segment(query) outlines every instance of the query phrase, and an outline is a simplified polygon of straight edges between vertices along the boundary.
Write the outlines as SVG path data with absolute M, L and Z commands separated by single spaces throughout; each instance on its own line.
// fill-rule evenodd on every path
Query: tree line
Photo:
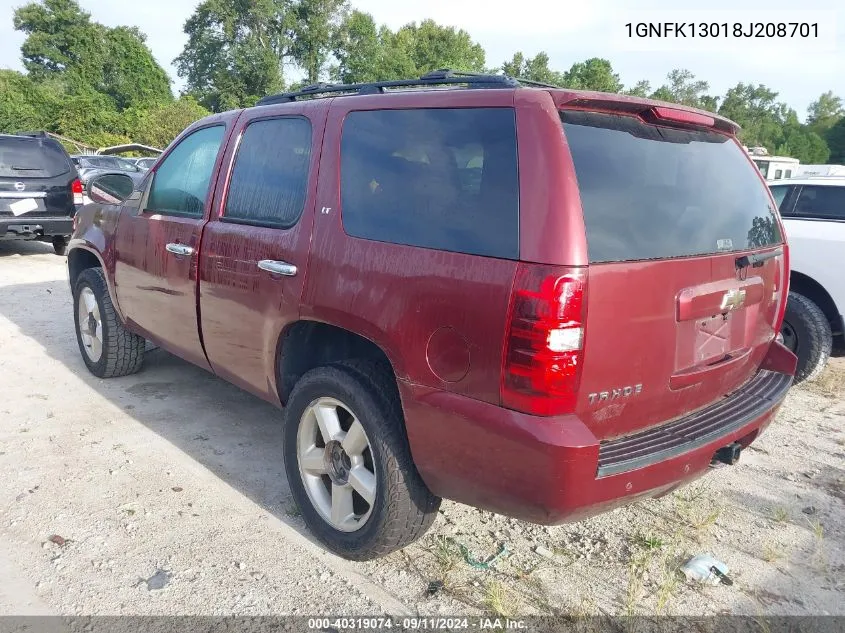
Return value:
M 132 26 L 107 27 L 97 22 L 73 0 L 39 0 L 14 10 L 14 28 L 26 35 L 21 52 L 26 73 L 0 69 L 0 132 L 43 129 L 96 146 L 135 141 L 164 148 L 187 124 L 212 112 L 250 106 L 265 95 L 322 81 L 350 83 L 416 77 L 439 68 L 501 73 L 567 88 L 625 93 L 703 108 L 732 119 L 742 126 L 741 139 L 746 145 L 766 147 L 770 153 L 796 157 L 803 163 L 845 163 L 845 109 L 842 98 L 828 91 L 811 104 L 804 124 L 796 111 L 777 99 L 779 94 L 762 84 L 739 83 L 722 95 L 711 94 L 709 83 L 680 68 L 670 71 L 660 87 L 643 80 L 626 87 L 607 59 L 593 58 L 573 63 L 568 70 L 552 69 L 546 52 L 529 58 L 519 51 L 498 66 L 490 66 L 483 47 L 465 31 L 426 20 L 393 30 L 376 22 L 372 15 L 352 8 L 346 0 L 203 0 L 183 26 L 188 42 L 174 63 L 186 87 L 174 98 L 169 77 L 152 55 L 143 32 Z

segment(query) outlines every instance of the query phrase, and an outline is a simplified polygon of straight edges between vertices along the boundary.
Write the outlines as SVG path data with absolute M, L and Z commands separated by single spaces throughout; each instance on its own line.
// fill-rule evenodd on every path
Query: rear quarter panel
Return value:
M 845 276 L 841 273 L 845 268 L 845 221 L 832 221 L 784 218 L 783 222 L 789 243 L 791 270 L 814 279 L 825 289 L 834 301 L 839 315 L 845 314 Z

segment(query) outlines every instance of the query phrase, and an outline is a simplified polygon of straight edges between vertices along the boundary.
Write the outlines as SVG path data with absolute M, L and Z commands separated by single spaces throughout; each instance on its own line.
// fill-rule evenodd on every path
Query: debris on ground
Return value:
M 541 545 L 537 545 L 534 549 L 534 552 L 538 555 L 548 559 L 554 559 L 554 554 L 552 551 Z
M 502 544 L 498 552 L 487 560 L 482 562 L 475 559 L 466 547 L 462 544 L 456 542 L 465 562 L 473 568 L 486 570 L 491 568 L 494 563 L 509 553 L 506 545 Z
M 158 590 L 163 589 L 170 581 L 171 577 L 171 573 L 162 569 L 158 569 L 150 578 L 144 580 L 149 591 Z
M 57 534 L 53 534 L 48 537 L 48 541 L 49 541 L 61 547 L 65 545 L 68 540 Z
M 426 591 L 426 595 L 429 597 L 434 597 L 445 589 L 445 585 L 442 580 L 429 581 Z
M 702 583 L 713 585 L 725 584 L 732 586 L 733 582 L 728 576 L 729 569 L 727 565 L 715 558 L 712 554 L 707 553 L 693 557 L 680 568 L 688 580 L 696 581 Z

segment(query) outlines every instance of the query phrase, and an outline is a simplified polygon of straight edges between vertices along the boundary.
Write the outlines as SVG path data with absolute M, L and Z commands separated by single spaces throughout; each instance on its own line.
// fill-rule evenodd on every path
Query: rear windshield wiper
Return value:
M 754 253 L 736 258 L 735 263 L 737 269 L 741 269 L 747 267 L 747 266 L 758 267 L 762 266 L 764 262 L 768 260 L 783 254 L 783 248 L 780 247 L 772 251 L 764 253 Z

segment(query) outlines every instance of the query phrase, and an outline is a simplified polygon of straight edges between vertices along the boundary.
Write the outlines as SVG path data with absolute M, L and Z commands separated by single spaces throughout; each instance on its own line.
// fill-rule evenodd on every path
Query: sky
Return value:
M 685 68 L 710 84 L 710 94 L 721 94 L 739 82 L 764 83 L 803 118 L 810 103 L 828 89 L 845 98 L 845 3 L 838 0 L 742 0 L 712 0 L 694 5 L 707 8 L 690 10 L 674 0 L 591 0 L 585 3 L 562 0 L 520 0 L 506 3 L 498 0 L 350 0 L 353 7 L 371 13 L 377 22 L 395 29 L 406 23 L 427 19 L 464 29 L 487 50 L 487 67 L 499 66 L 518 50 L 530 57 L 543 50 L 550 56 L 552 69 L 566 71 L 573 63 L 592 57 L 608 58 L 626 86 L 643 79 L 658 87 L 672 68 Z M 187 41 L 182 28 L 199 0 L 80 0 L 80 5 L 98 21 L 110 26 L 135 25 L 148 35 L 147 42 L 157 60 L 171 75 L 176 93 L 183 85 L 171 63 Z M 812 37 L 781 40 L 762 38 L 691 38 L 688 28 L 684 28 L 685 38 L 628 37 L 626 23 L 727 23 L 731 32 L 735 23 L 773 22 L 817 24 Z M 24 37 L 12 29 L 12 11 L 26 0 L 0 0 L 0 68 L 22 69 L 19 50 Z

